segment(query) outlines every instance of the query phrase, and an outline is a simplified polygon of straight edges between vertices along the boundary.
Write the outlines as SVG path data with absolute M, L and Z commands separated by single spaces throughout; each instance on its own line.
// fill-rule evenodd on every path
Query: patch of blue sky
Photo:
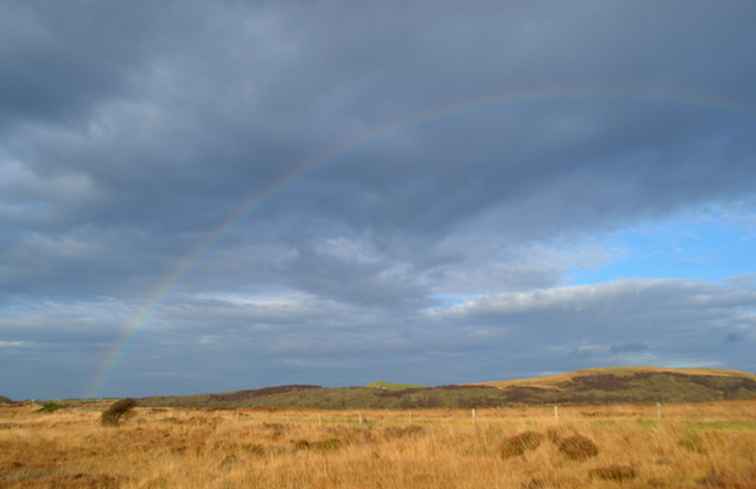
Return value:
M 648 221 L 614 232 L 598 240 L 604 247 L 624 250 L 612 260 L 598 267 L 573 269 L 567 274 L 566 282 L 574 285 L 590 284 L 628 278 L 672 278 L 714 281 L 721 281 L 740 276 L 756 274 L 756 211 L 740 207 L 735 209 L 712 208 L 676 215 L 662 220 Z

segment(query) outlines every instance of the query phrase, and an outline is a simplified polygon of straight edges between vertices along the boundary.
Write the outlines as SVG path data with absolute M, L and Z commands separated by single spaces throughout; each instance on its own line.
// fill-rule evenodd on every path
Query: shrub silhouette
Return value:
M 560 439 L 557 445 L 559 451 L 571 460 L 581 461 L 598 455 L 599 449 L 592 440 L 582 435 L 577 434 L 566 438 Z
M 0 405 L 5 404 L 13 404 L 13 402 L 10 398 L 0 395 Z
M 113 403 L 109 408 L 102 412 L 101 417 L 101 424 L 107 426 L 117 426 L 121 418 L 128 412 L 137 405 L 136 401 L 134 399 L 126 398 Z
M 605 480 L 610 480 L 618 482 L 622 482 L 635 479 L 638 475 L 637 470 L 631 466 L 614 464 L 594 469 L 588 472 L 591 478 L 597 478 Z
M 526 451 L 538 448 L 545 438 L 543 434 L 532 431 L 526 431 L 506 439 L 503 443 L 500 450 L 501 456 L 504 458 L 509 458 L 523 455 Z

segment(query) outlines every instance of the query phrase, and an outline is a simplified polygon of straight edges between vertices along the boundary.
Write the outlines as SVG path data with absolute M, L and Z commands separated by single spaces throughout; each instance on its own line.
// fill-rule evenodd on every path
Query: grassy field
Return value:
M 109 405 L 105 401 L 40 413 L 38 405 L 0 406 L 0 488 L 299 488 L 433 488 L 506 488 L 529 489 L 562 488 L 756 488 L 756 401 L 726 401 L 709 403 L 665 405 L 659 420 L 655 405 L 562 406 L 556 420 L 552 406 L 478 409 L 474 420 L 470 410 L 402 410 L 368 411 L 231 409 L 227 410 L 140 407 L 133 410 L 118 428 L 99 425 L 100 412 Z M 595 445 L 598 454 L 580 459 L 571 456 L 568 441 L 577 434 Z

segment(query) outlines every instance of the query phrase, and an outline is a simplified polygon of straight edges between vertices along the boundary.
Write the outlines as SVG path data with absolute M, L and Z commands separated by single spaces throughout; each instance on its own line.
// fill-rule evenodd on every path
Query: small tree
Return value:
M 102 412 L 101 417 L 101 424 L 107 426 L 117 426 L 122 416 L 123 416 L 138 404 L 134 399 L 126 398 L 127 399 L 122 399 L 112 404 L 109 408 Z

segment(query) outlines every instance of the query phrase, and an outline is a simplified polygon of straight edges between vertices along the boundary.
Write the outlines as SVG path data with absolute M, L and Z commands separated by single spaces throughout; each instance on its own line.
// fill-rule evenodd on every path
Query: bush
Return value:
M 39 409 L 35 412 L 42 413 L 52 413 L 64 408 L 65 406 L 61 404 L 54 402 L 45 402 L 40 409 Z
M 12 404 L 14 403 L 10 398 L 0 395 L 0 405 L 5 404 Z
M 106 410 L 101 413 L 101 424 L 107 426 L 117 426 L 120 420 L 123 416 L 137 405 L 136 401 L 133 399 L 128 398 L 117 401 Z
M 529 450 L 534 450 L 539 447 L 546 437 L 543 434 L 532 431 L 526 431 L 505 440 L 501 448 L 500 453 L 503 458 L 509 458 L 522 455 Z
M 560 439 L 557 445 L 560 452 L 572 460 L 581 461 L 598 455 L 598 448 L 593 441 L 586 437 L 578 434 L 566 438 Z

